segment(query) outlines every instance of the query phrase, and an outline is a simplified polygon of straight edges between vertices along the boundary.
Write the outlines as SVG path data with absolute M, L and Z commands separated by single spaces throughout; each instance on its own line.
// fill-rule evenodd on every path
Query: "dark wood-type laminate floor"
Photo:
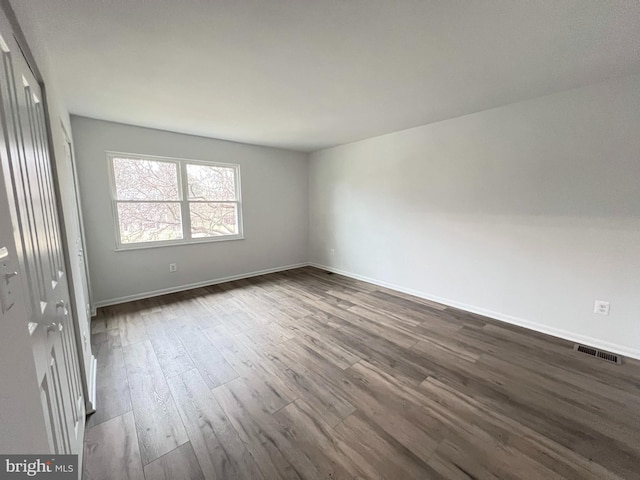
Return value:
M 90 417 L 86 433 L 84 466 L 86 479 L 313 479 L 317 478 L 460 479 L 579 479 L 640 478 L 640 363 L 629 361 L 618 367 L 573 351 L 568 342 L 312 268 L 304 268 L 101 309 L 93 325 L 93 342 L 98 361 L 98 411 Z

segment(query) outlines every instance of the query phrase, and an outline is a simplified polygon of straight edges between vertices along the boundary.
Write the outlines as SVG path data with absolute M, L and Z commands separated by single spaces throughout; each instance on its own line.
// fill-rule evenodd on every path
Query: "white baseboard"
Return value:
M 278 267 L 214 279 L 195 283 L 188 284 L 147 292 L 126 296 L 96 302 L 94 308 L 96 309 L 101 307 L 119 304 L 137 300 L 140 300 L 157 296 L 179 292 L 212 285 L 274 273 L 309 266 L 307 262 Z
M 97 389 L 97 360 L 95 356 L 91 355 L 90 366 L 90 371 L 88 377 L 88 397 L 86 400 L 86 414 L 88 415 L 96 411 Z
M 230 276 L 148 292 L 96 302 L 95 308 L 123 303 L 217 284 L 299 268 L 307 266 L 311 266 L 362 281 L 404 293 L 469 312 L 485 316 L 490 318 L 577 343 L 585 344 L 590 346 L 640 360 L 640 350 L 621 345 L 615 344 L 577 333 L 559 329 L 510 315 L 467 304 L 457 301 L 440 297 L 339 269 L 311 262 L 301 263 Z
M 564 339 L 572 342 L 584 344 L 600 349 L 640 360 L 640 350 L 621 345 L 615 344 L 572 332 L 529 321 L 524 319 L 451 300 L 375 279 L 327 266 L 311 262 L 309 265 L 317 268 L 376 285 L 394 290 L 465 311 L 485 316 L 500 321 L 523 327 L 541 333 Z

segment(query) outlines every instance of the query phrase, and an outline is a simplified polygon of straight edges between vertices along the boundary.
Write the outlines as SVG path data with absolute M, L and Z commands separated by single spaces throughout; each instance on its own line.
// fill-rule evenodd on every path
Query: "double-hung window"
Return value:
M 242 238 L 242 219 L 240 189 L 240 174 L 238 165 L 109 152 L 108 157 L 111 175 L 112 197 L 116 231 L 116 244 L 118 249 L 236 239 Z

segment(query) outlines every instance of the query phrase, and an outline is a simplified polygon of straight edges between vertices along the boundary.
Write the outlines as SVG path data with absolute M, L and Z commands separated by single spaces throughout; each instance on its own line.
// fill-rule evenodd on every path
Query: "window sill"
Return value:
M 245 239 L 243 235 L 236 235 L 232 236 L 226 236 L 218 238 L 213 238 L 211 237 L 202 239 L 188 240 L 189 241 L 180 240 L 165 242 L 142 243 L 123 246 L 118 246 L 113 250 L 116 252 L 124 252 L 134 250 L 141 250 L 159 248 L 165 247 L 184 246 L 196 245 L 232 241 L 241 240 Z

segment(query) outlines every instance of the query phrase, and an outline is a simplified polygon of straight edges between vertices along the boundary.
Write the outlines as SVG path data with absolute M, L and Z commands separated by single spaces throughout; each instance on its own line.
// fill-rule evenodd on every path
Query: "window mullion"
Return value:
M 186 240 L 192 240 L 191 227 L 191 223 L 189 203 L 189 199 L 188 180 L 186 162 L 179 162 L 181 190 L 181 210 L 183 233 L 183 238 Z

